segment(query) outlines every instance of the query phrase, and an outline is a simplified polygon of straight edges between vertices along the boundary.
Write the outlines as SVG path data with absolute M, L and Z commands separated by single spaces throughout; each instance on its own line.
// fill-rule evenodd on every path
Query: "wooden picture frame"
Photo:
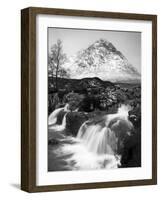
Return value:
M 153 185 L 157 184 L 157 16 L 155 15 L 140 14 L 122 13 L 105 12 L 91 11 L 75 10 L 71 10 L 48 8 L 42 8 L 30 7 L 22 10 L 21 13 L 21 189 L 28 192 L 40 192 L 53 191 L 66 190 L 89 189 L 100 188 L 121 187 L 128 186 L 149 185 Z M 130 180 L 85 183 L 48 185 L 44 185 L 38 186 L 36 183 L 36 173 L 37 175 L 36 166 L 36 138 L 37 140 L 36 131 L 36 72 L 37 74 L 36 65 L 36 19 L 37 15 L 46 15 L 51 16 L 53 15 L 67 17 L 65 16 L 99 18 L 104 20 L 109 18 L 114 19 L 119 19 L 140 21 L 148 21 L 152 23 L 152 169 L 152 176 L 150 179 Z

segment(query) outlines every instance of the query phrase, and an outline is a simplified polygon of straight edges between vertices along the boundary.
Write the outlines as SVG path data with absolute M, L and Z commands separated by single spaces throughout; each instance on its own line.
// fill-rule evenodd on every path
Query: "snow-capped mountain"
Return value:
M 75 55 L 69 58 L 68 62 L 64 65 L 64 68 L 69 70 L 70 72 L 70 77 L 76 79 L 80 79 L 90 77 L 98 77 L 105 81 L 120 82 L 140 82 L 141 77 L 139 73 L 129 62 L 122 53 L 115 48 L 112 43 L 108 42 L 107 40 L 101 39 L 91 45 L 86 49 L 84 49 L 80 51 Z

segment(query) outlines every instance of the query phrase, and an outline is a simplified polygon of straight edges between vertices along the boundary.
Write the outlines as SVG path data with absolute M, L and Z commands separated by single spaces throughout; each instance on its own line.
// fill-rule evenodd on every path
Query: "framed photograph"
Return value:
M 22 127 L 21 132 L 21 189 L 30 192 L 101 188 L 145 185 L 152 185 L 157 184 L 157 15 L 87 11 L 29 7 L 21 11 L 21 69 L 22 73 L 21 92 Z

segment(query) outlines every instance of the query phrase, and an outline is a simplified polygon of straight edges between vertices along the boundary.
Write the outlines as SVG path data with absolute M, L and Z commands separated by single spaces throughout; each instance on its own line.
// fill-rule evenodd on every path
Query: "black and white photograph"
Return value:
M 47 65 L 48 75 L 48 166 L 48 172 L 59 171 L 94 170 L 105 170 L 121 168 L 141 167 L 141 71 L 141 33 L 137 32 L 102 30 L 62 28 L 52 27 L 48 27 L 48 53 L 48 61 Z

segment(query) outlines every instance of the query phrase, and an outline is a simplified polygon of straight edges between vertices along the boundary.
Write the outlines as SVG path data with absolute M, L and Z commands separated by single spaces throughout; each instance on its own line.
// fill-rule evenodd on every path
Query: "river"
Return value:
M 78 133 L 76 137 L 70 136 L 66 136 L 66 119 L 69 111 L 68 109 L 68 105 L 64 106 L 66 107 L 57 109 L 49 116 L 49 126 L 48 131 L 49 139 L 54 141 L 53 143 L 49 143 L 48 150 L 48 170 L 51 171 L 77 170 L 107 169 L 114 169 L 118 168 L 121 164 L 121 160 L 120 149 L 124 148 L 123 143 L 126 137 L 130 137 L 133 127 L 132 123 L 128 119 L 128 111 L 131 109 L 129 105 L 121 105 L 116 114 L 112 114 L 104 115 L 104 117 L 97 121 L 93 120 L 88 120 L 83 123 L 79 129 Z M 57 123 L 57 115 L 63 110 L 65 113 L 62 122 L 59 126 Z

